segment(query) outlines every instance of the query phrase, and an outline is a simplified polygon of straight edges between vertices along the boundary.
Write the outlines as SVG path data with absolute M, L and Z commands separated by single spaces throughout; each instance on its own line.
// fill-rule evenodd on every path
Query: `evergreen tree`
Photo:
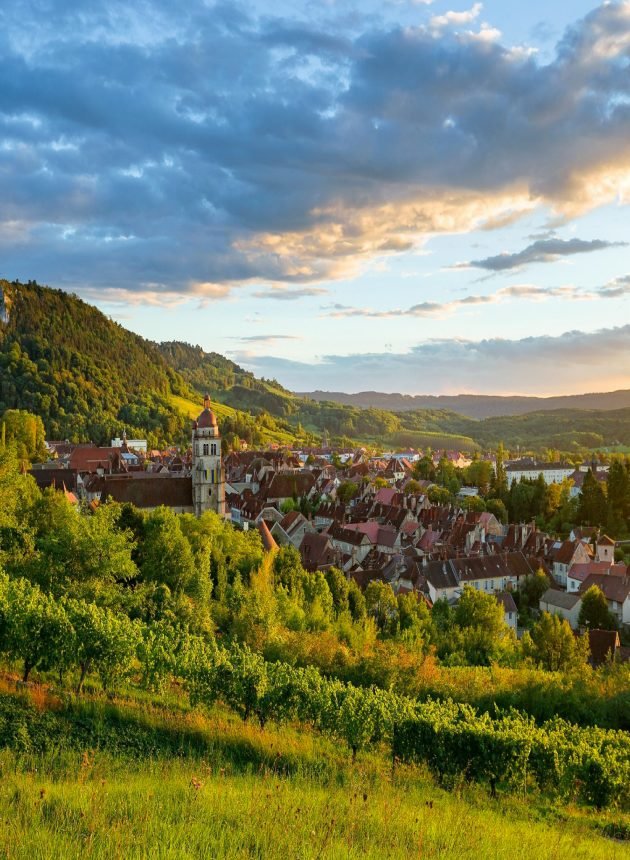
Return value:
M 607 491 L 608 507 L 607 526 L 608 530 L 617 536 L 627 533 L 630 525 L 630 473 L 627 465 L 618 459 L 614 459 L 610 466 L 607 478 Z
M 503 443 L 500 441 L 497 447 L 495 469 L 490 481 L 490 493 L 491 497 L 499 499 L 505 503 L 507 501 L 508 489 L 507 475 L 504 463 L 505 453 Z
M 581 524 L 589 526 L 600 526 L 606 524 L 607 514 L 607 505 L 605 493 L 601 484 L 594 475 L 590 468 L 585 475 L 584 479 L 578 507 L 578 517 Z

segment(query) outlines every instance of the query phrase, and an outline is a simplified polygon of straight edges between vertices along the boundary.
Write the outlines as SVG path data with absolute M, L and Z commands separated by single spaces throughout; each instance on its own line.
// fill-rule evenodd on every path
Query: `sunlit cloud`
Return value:
M 561 224 L 607 202 L 626 206 L 630 189 L 630 80 L 626 71 L 630 40 L 630 1 L 601 4 L 564 34 L 553 57 L 543 63 L 527 46 L 506 47 L 492 22 L 481 21 L 481 3 L 428 17 L 425 25 L 406 27 L 379 16 L 338 16 L 334 34 L 312 3 L 307 21 L 296 6 L 295 16 L 281 19 L 245 6 L 191 0 L 183 6 L 159 2 L 84 4 L 47 0 L 45 16 L 18 0 L 4 0 L 0 14 L 4 42 L 0 60 L 0 183 L 3 209 L 0 236 L 4 272 L 10 277 L 34 278 L 83 293 L 119 290 L 149 303 L 175 292 L 207 302 L 228 297 L 229 290 L 256 284 L 260 292 L 282 285 L 304 289 L 356 274 L 373 259 L 418 250 L 433 235 L 499 229 L 543 207 Z M 144 283 L 164 285 L 152 292 Z
M 487 295 L 470 295 L 450 301 L 425 301 L 414 305 L 406 309 L 395 309 L 379 310 L 335 304 L 321 308 L 327 312 L 323 316 L 335 319 L 345 319 L 355 317 L 362 317 L 378 319 L 390 319 L 404 317 L 424 317 L 443 318 L 460 311 L 480 306 L 501 304 L 510 301 L 544 301 L 552 299 L 559 299 L 565 301 L 591 301 L 599 299 L 618 299 L 630 294 L 630 276 L 613 280 L 605 286 L 594 289 L 584 289 L 571 285 L 555 287 L 544 287 L 533 284 L 522 284 L 505 287 Z

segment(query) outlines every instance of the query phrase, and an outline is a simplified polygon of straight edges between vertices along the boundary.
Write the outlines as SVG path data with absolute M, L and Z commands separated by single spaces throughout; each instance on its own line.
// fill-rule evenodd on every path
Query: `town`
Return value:
M 565 618 L 576 633 L 588 636 L 591 665 L 629 660 L 628 633 L 630 629 L 630 576 L 624 560 L 630 541 L 616 540 L 598 526 L 576 525 L 563 537 L 537 528 L 536 519 L 507 523 L 507 509 L 498 497 L 519 484 L 563 488 L 568 499 L 578 500 L 589 481 L 599 492 L 610 478 L 610 466 L 587 462 L 580 466 L 522 458 L 503 461 L 503 452 L 474 460 L 458 451 L 369 453 L 364 449 L 333 449 L 326 435 L 320 448 L 241 450 L 222 456 L 220 430 L 208 395 L 192 428 L 191 445 L 185 450 L 148 450 L 144 439 L 115 438 L 109 447 L 54 441 L 46 442 L 50 460 L 32 465 L 31 472 L 41 490 L 50 486 L 62 491 L 73 504 L 94 508 L 109 501 L 132 505 L 146 513 L 164 505 L 177 513 L 215 512 L 241 530 L 257 529 L 267 550 L 290 545 L 298 551 L 304 570 L 315 572 L 337 568 L 364 591 L 372 582 L 388 585 L 394 596 L 411 594 L 430 608 L 440 599 L 456 605 L 466 585 L 492 595 L 503 608 L 505 623 L 518 637 L 541 611 Z M 461 486 L 450 502 L 443 483 L 419 475 L 469 474 L 485 479 L 483 494 L 496 496 L 484 505 L 478 486 Z M 582 608 L 585 594 L 608 608 L 606 628 L 593 627 Z M 543 586 L 535 606 L 521 604 L 520 586 L 540 572 Z

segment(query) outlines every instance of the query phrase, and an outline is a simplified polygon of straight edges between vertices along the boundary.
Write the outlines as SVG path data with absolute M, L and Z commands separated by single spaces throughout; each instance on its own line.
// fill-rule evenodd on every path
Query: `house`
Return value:
M 458 577 L 448 561 L 433 561 L 428 563 L 424 569 L 424 573 L 426 584 L 426 588 L 429 598 L 434 605 L 437 600 L 445 599 L 450 602 L 458 600 L 462 590 Z
M 327 535 L 314 532 L 306 532 L 303 537 L 299 549 L 302 564 L 305 569 L 312 572 L 319 570 L 324 570 L 332 566 L 337 565 L 339 555 L 335 549 L 331 541 Z
M 587 563 L 573 564 L 567 575 L 567 591 L 571 592 L 575 592 L 579 591 L 582 585 L 591 574 L 599 574 L 615 576 L 625 576 L 627 572 L 627 566 L 621 563 L 613 564 L 608 562 L 596 561 L 592 561 Z
M 517 628 L 517 607 L 513 595 L 509 592 L 502 592 L 495 595 L 497 602 L 502 606 L 504 614 L 504 620 L 507 626 L 516 632 Z
M 614 563 L 614 559 L 615 541 L 606 535 L 604 535 L 597 541 L 596 552 L 597 560 L 601 562 L 606 562 L 610 564 Z
M 466 585 L 488 593 L 500 593 L 517 587 L 521 577 L 532 575 L 533 571 L 523 554 L 518 552 L 487 556 L 467 557 L 430 561 L 423 567 L 423 574 L 426 579 L 428 595 L 432 602 L 438 599 L 445 598 L 452 601 L 457 601 Z
M 288 501 L 304 497 L 308 498 L 312 494 L 315 483 L 315 478 L 311 472 L 290 472 L 284 471 L 275 473 L 266 487 L 260 491 L 264 493 L 268 503 L 274 503 L 280 506 Z
M 594 629 L 588 631 L 590 655 L 589 662 L 594 669 L 610 660 L 616 660 L 620 656 L 621 648 L 619 633 L 616 631 Z
M 567 540 L 559 544 L 555 545 L 552 551 L 551 556 L 553 564 L 553 578 L 561 585 L 566 587 L 568 574 L 571 567 L 578 563 L 587 563 L 592 559 L 585 545 L 580 541 L 573 541 Z
M 298 511 L 291 511 L 284 516 L 282 520 L 274 522 L 270 530 L 274 538 L 279 545 L 284 545 L 291 544 L 297 548 L 301 545 L 304 535 L 309 531 L 315 531 L 313 525 Z
M 590 574 L 582 584 L 580 590 L 581 596 L 592 586 L 597 586 L 605 595 L 609 610 L 621 624 L 630 625 L 630 576 L 622 576 L 603 574 Z
M 329 527 L 326 533 L 334 548 L 342 554 L 350 557 L 352 563 L 360 565 L 370 551 L 373 545 L 372 541 L 368 535 L 357 529 L 348 529 L 334 522 Z
M 566 619 L 574 631 L 579 627 L 579 615 L 582 603 L 580 594 L 576 593 L 570 593 L 553 588 L 549 588 L 543 595 L 539 603 L 540 612 L 547 612 L 558 615 Z

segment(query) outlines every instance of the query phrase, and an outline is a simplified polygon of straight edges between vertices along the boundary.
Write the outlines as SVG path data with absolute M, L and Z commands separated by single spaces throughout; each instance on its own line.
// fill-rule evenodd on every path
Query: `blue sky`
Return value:
M 77 293 L 132 330 L 155 340 L 182 339 L 228 355 L 262 376 L 272 376 L 294 390 L 381 390 L 426 393 L 552 394 L 630 388 L 630 2 L 452 2 L 412 0 L 223 3 L 159 0 L 3 0 L 0 20 L 0 276 L 41 282 Z

